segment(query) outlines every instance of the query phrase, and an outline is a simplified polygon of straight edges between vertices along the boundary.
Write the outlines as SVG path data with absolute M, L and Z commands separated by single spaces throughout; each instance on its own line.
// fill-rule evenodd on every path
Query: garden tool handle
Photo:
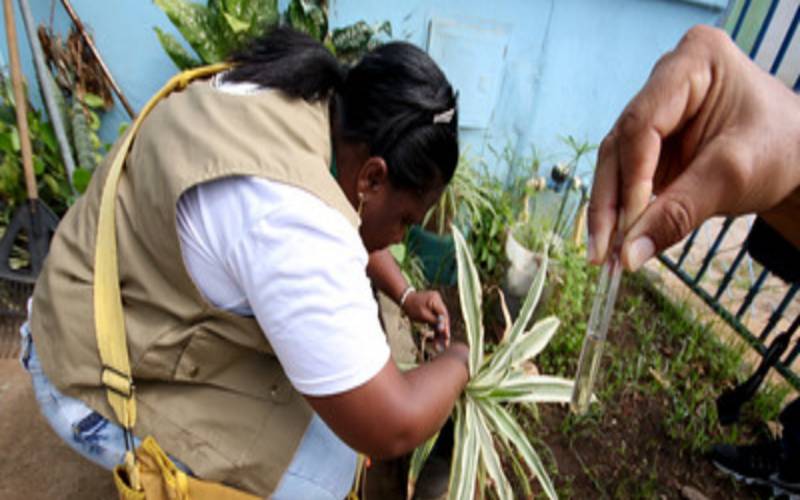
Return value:
M 25 93 L 18 49 L 12 0 L 4 0 L 4 10 L 5 24 L 15 105 L 18 131 L 28 199 L 32 202 L 38 199 L 38 191 L 34 174 L 32 149 L 27 120 L 27 98 Z

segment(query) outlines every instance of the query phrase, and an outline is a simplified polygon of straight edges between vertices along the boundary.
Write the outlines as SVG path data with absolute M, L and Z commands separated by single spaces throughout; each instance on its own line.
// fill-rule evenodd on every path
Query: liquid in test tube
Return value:
M 622 272 L 622 267 L 619 256 L 619 244 L 615 244 L 610 256 L 603 264 L 598 285 L 593 301 L 592 308 L 578 364 L 570 407 L 573 412 L 579 415 L 585 414 L 588 410 L 599 370 L 610 321 L 618 291 Z

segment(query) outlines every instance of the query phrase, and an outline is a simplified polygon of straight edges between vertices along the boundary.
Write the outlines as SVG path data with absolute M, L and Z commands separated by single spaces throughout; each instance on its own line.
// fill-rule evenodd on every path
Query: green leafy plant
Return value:
M 469 230 L 473 222 L 481 217 L 482 210 L 494 213 L 489 189 L 480 182 L 480 175 L 466 155 L 462 155 L 451 180 L 437 202 L 429 211 L 424 218 L 423 225 L 432 229 L 438 234 L 443 235 L 447 233 L 451 224 L 457 225 L 464 231 Z
M 581 249 L 569 243 L 553 257 L 550 279 L 552 285 L 553 295 L 547 302 L 543 314 L 558 314 L 563 326 L 559 335 L 553 339 L 548 350 L 539 359 L 541 369 L 549 373 L 565 375 L 575 373 L 590 311 L 592 295 L 598 272 L 597 268 L 588 264 Z
M 50 123 L 44 119 L 41 113 L 28 102 L 27 109 L 28 128 L 33 152 L 34 171 L 36 176 L 40 199 L 58 214 L 63 214 L 74 198 L 60 154 L 54 131 Z M 27 197 L 22 168 L 19 133 L 17 127 L 14 98 L 10 80 L 0 73 L 0 199 L 2 206 L 0 213 L 0 225 L 6 226 L 15 208 L 25 201 Z
M 554 315 L 538 321 L 529 330 L 527 327 L 544 286 L 547 264 L 545 260 L 532 285 L 516 320 L 512 323 L 505 309 L 507 327 L 499 343 L 489 352 L 485 351 L 481 285 L 471 253 L 461 233 L 454 226 L 453 233 L 457 254 L 459 296 L 470 350 L 469 367 L 470 381 L 454 409 L 454 448 L 448 495 L 452 499 L 472 499 L 489 487 L 499 499 L 509 499 L 515 496 L 501 456 L 505 458 L 527 497 L 533 496 L 527 474 L 534 474 L 548 498 L 558 497 L 544 465 L 509 406 L 513 404 L 527 405 L 543 402 L 567 403 L 571 397 L 573 381 L 562 378 L 539 375 L 531 368 L 531 360 L 544 349 L 558 328 L 559 321 Z M 409 497 L 413 496 L 416 480 L 436 437 L 413 452 L 409 477 Z
M 93 94 L 86 94 L 81 98 L 76 96 L 70 109 L 71 129 L 71 134 L 76 153 L 77 167 L 73 173 L 72 181 L 77 193 L 82 194 L 86 189 L 97 166 L 102 160 L 107 147 L 102 142 L 98 134 L 101 122 L 98 112 L 103 109 L 104 105 L 101 98 Z
M 197 56 L 190 54 L 175 37 L 156 27 L 155 31 L 162 46 L 173 61 L 182 70 L 202 65 L 223 61 L 234 51 L 243 47 L 250 39 L 263 33 L 269 28 L 278 24 L 279 17 L 277 0 L 209 0 L 205 6 L 188 0 L 154 0 L 175 26 L 193 50 Z
M 285 12 L 279 13 L 278 0 L 208 0 L 205 6 L 190 0 L 154 0 L 181 34 L 195 54 L 190 53 L 177 38 L 159 28 L 154 28 L 161 45 L 178 68 L 183 70 L 203 65 L 224 61 L 234 52 L 245 47 L 250 40 L 263 34 L 280 23 L 304 32 L 323 43 L 345 63 L 353 63 L 366 51 L 380 44 L 383 35 L 391 37 L 391 25 L 387 21 L 372 27 L 363 21 L 329 32 L 328 13 L 328 4 L 326 0 L 291 0 Z
M 563 189 L 560 207 L 553 226 L 553 235 L 557 236 L 561 238 L 566 238 L 568 232 L 574 220 L 566 210 L 571 191 L 572 192 L 578 192 L 581 196 L 585 196 L 585 189 L 582 191 L 583 183 L 577 175 L 577 170 L 582 159 L 595 150 L 597 146 L 589 143 L 588 141 L 579 141 L 570 135 L 562 139 L 567 145 L 571 149 L 572 155 L 568 163 L 555 166 L 553 174 L 555 180 L 566 184 Z
M 388 249 L 395 259 L 407 283 L 415 288 L 422 291 L 428 287 L 428 282 L 425 276 L 423 268 L 419 257 L 408 251 L 408 247 L 406 242 L 398 244 L 392 245 Z
M 111 89 L 98 62 L 87 54 L 89 50 L 83 37 L 76 30 L 72 29 L 66 39 L 41 25 L 37 31 L 49 66 L 54 73 L 53 81 L 61 91 L 56 93 L 57 102 L 74 155 L 75 169 L 72 175 L 72 184 L 77 195 L 84 192 L 96 167 L 100 163 L 108 148 L 101 140 L 98 134 L 101 124 L 100 113 L 112 109 L 114 102 Z
M 338 58 L 343 62 L 349 64 L 355 63 L 365 52 L 373 49 L 382 43 L 383 38 L 392 38 L 392 30 L 390 22 L 386 21 L 374 25 L 370 25 L 363 21 L 358 21 L 352 25 L 342 28 L 334 29 L 330 37 L 330 45 Z
M 472 213 L 469 225 L 470 230 L 467 236 L 467 242 L 472 250 L 479 276 L 485 288 L 500 285 L 504 273 L 508 265 L 504 247 L 507 228 L 514 222 L 514 205 L 513 196 L 502 182 L 488 173 L 484 173 L 478 180 L 483 198 L 487 201 L 480 203 Z
M 501 171 L 504 165 L 506 172 L 504 184 L 505 191 L 511 199 L 515 217 L 520 216 L 528 207 L 531 194 L 535 191 L 532 187 L 530 181 L 539 178 L 542 165 L 547 159 L 535 145 L 530 146 L 530 155 L 526 156 L 517 152 L 511 143 L 507 143 L 502 150 L 498 150 L 490 144 L 487 145 L 496 166 L 494 172 Z
M 521 222 L 513 226 L 511 231 L 514 237 L 519 243 L 532 252 L 537 253 L 543 252 L 550 242 L 550 237 L 552 230 L 547 220 L 540 222 L 531 220 L 526 222 Z

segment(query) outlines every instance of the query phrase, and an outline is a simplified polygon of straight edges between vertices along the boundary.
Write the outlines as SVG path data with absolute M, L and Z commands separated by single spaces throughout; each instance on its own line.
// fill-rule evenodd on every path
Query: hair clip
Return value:
M 455 107 L 448 110 L 435 114 L 433 118 L 433 124 L 450 124 L 455 114 Z

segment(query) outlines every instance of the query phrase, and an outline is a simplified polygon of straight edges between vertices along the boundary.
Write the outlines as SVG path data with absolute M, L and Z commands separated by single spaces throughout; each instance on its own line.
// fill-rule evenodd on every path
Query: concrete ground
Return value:
M 0 448 L 2 455 L 0 462 L 0 500 L 47 500 L 51 499 L 78 500 L 110 499 L 116 496 L 110 473 L 98 467 L 71 450 L 51 429 L 40 413 L 31 387 L 30 378 L 16 359 L 0 359 Z

